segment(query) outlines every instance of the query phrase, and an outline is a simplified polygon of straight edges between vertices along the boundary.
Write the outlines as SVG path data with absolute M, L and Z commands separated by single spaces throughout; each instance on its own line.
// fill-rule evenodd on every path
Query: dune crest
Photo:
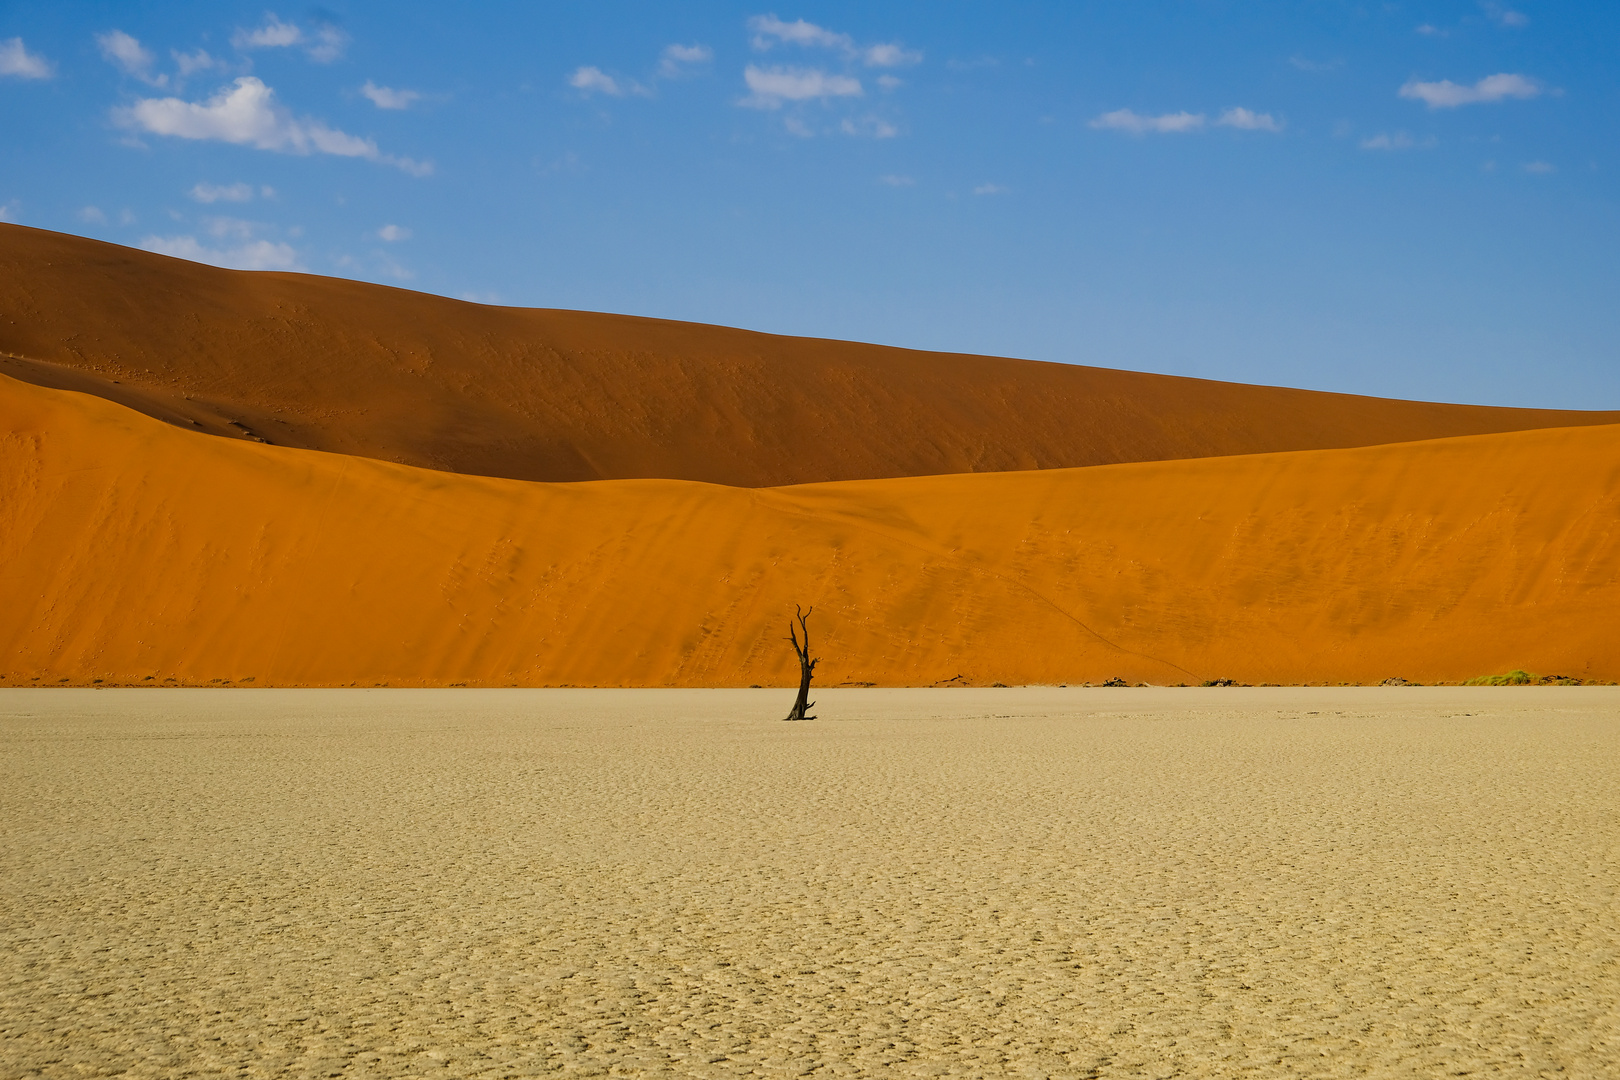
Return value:
M 783 623 L 794 602 L 816 605 L 822 681 L 912 685 L 1126 680 L 1175 683 L 1222 677 L 1248 682 L 1452 680 L 1518 667 L 1591 679 L 1620 679 L 1613 617 L 1620 601 L 1620 426 L 1553 429 L 1362 448 L 981 475 L 958 475 L 756 489 L 651 479 L 556 485 L 477 477 L 191 434 L 97 397 L 0 380 L 0 647 L 6 684 L 214 682 L 261 685 L 791 685 L 795 671 Z
M 57 233 L 0 223 L 0 373 L 40 385 L 93 393 L 191 430 L 470 474 L 547 481 L 665 477 L 753 487 L 824 481 L 1051 468 L 1356 446 L 1537 428 L 1620 422 L 1620 414 L 1484 408 L 1317 393 L 1003 358 L 935 353 L 588 312 L 489 307 L 364 283 L 296 274 L 230 271 Z

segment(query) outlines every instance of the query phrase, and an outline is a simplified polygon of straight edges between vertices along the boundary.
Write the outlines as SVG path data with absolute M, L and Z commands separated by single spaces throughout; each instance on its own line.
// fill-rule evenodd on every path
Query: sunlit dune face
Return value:
M 255 685 L 784 685 L 797 680 L 784 622 L 796 602 L 815 606 L 821 681 L 888 684 L 1100 682 L 1113 677 L 1171 685 L 1229 677 L 1244 682 L 1453 681 L 1517 668 L 1589 679 L 1617 679 L 1610 615 L 1620 604 L 1620 547 L 1608 541 L 1620 512 L 1620 426 L 1555 429 L 1365 448 L 1025 472 L 893 479 L 755 490 L 656 479 L 549 485 L 466 476 L 190 433 L 93 396 L 0 381 L 1 586 L 16 601 L 0 611 L 0 643 L 12 681 L 255 681 Z

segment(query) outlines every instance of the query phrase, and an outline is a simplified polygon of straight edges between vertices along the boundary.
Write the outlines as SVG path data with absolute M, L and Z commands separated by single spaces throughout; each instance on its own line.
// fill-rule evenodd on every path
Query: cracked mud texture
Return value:
M 792 691 L 3 691 L 0 699 L 0 1075 L 11 1077 L 936 1076 L 1614 1076 L 1620 1072 L 1620 691 L 1555 688 L 822 691 L 816 722 L 777 723 Z

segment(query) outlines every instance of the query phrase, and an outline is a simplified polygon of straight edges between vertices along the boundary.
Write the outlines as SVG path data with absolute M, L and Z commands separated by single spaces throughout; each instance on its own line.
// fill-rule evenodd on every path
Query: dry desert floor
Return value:
M 0 1076 L 343 1076 L 360 1077 L 944 1075 L 1017 1077 L 1620 1075 L 1620 689 L 1544 688 L 826 690 L 815 722 L 779 724 L 791 691 L 0 691 Z

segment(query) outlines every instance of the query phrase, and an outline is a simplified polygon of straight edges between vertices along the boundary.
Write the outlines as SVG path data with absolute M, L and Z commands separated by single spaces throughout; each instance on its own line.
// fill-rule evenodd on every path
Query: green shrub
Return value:
M 1505 674 L 1484 676 L 1477 677 L 1466 681 L 1464 685 L 1498 686 L 1505 685 L 1528 685 L 1537 681 L 1536 677 L 1522 670 L 1514 670 Z

